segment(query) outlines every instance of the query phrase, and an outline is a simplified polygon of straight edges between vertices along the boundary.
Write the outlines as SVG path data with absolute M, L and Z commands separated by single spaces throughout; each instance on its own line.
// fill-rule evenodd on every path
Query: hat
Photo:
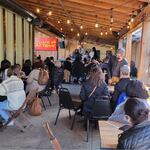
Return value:
M 117 51 L 117 53 L 120 53 L 124 55 L 125 53 L 125 49 L 121 48 L 120 47 Z
M 120 73 L 125 74 L 129 74 L 130 72 L 130 67 L 127 65 L 123 65 L 120 69 Z

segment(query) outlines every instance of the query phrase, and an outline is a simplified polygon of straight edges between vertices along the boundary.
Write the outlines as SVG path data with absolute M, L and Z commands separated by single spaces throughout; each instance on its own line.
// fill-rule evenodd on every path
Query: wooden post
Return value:
M 127 37 L 126 50 L 126 58 L 128 62 L 128 64 L 130 67 L 131 55 L 132 41 L 132 33 L 130 32 L 127 33 Z
M 150 37 L 150 18 L 149 18 L 143 22 L 142 29 L 142 40 L 141 45 L 140 58 L 138 68 L 138 79 L 142 81 L 146 84 L 150 84 L 150 41 L 149 43 Z
M 122 48 L 123 44 L 122 46 L 123 42 L 122 44 L 123 40 L 120 38 L 118 42 L 118 48 Z

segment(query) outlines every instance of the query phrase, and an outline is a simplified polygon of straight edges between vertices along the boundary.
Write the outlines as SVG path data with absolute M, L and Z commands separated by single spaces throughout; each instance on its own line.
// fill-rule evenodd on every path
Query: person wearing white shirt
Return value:
M 17 110 L 22 106 L 24 102 L 26 97 L 24 89 L 24 85 L 23 81 L 16 76 L 15 77 L 14 66 L 12 66 L 8 69 L 7 74 L 9 78 L 3 81 L 0 85 L 0 95 L 3 96 L 7 96 L 7 99 L 5 101 L 1 102 L 0 103 L 0 114 L 1 116 L 4 120 L 4 122 L 7 122 L 9 118 L 9 116 L 7 112 L 5 111 L 8 110 Z

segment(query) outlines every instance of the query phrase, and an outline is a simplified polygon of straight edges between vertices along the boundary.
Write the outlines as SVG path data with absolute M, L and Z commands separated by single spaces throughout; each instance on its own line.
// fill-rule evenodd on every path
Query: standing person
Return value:
M 32 69 L 32 66 L 31 61 L 32 60 L 28 59 L 24 61 L 26 62 L 23 64 L 23 66 L 22 71 L 26 73 L 25 74 L 27 77 L 30 73 Z
M 85 82 L 82 84 L 82 87 L 80 93 L 80 97 L 82 102 L 83 108 L 83 113 L 85 116 L 85 117 L 90 114 L 91 110 L 92 112 L 92 107 L 94 103 L 94 100 L 102 96 L 109 96 L 109 94 L 108 90 L 107 85 L 104 80 L 104 75 L 102 71 L 99 67 L 100 66 L 94 65 L 91 68 L 90 74 L 89 75 L 89 79 Z
M 123 48 L 119 48 L 117 51 L 116 56 L 117 60 L 113 62 L 115 63 L 113 64 L 112 65 L 112 79 L 109 80 L 109 83 L 112 84 L 117 83 L 119 81 L 120 75 L 120 68 L 124 65 L 128 65 L 128 64 L 125 58 L 125 50 Z
M 4 120 L 4 124 L 5 123 L 8 121 L 9 117 L 8 113 L 5 111 L 10 110 L 18 110 L 23 104 L 25 100 L 25 94 L 23 81 L 15 75 L 14 68 L 14 66 L 12 66 L 8 69 L 7 73 L 8 77 L 8 79 L 4 80 L 0 85 L 0 95 L 3 96 L 7 96 L 7 99 L 5 101 L 1 102 L 0 103 L 0 114 Z M 13 122 L 9 123 L 12 125 L 13 125 Z
M 70 76 L 72 68 L 72 65 L 70 57 L 68 57 L 64 63 L 63 65 L 64 69 L 64 78 L 65 82 L 69 82 L 70 80 Z
M 47 67 L 48 66 L 49 71 L 49 75 L 51 78 L 53 67 L 55 66 L 54 63 L 54 57 L 51 56 L 49 61 L 46 62 Z
M 137 69 L 135 65 L 135 62 L 133 61 L 131 61 L 130 66 L 131 69 L 130 76 L 132 79 L 136 79 L 137 77 Z
M 122 149 L 130 150 L 128 149 L 137 150 L 146 150 L 150 149 L 150 140 L 149 142 L 150 136 L 150 121 L 148 121 L 149 111 L 149 110 L 145 105 L 144 103 L 135 98 L 129 98 L 125 104 L 124 108 L 125 110 L 125 115 L 127 115 L 127 117 L 131 125 L 131 128 L 123 132 L 119 138 L 118 142 L 117 149 Z
M 97 51 L 95 47 L 93 47 L 92 50 L 94 52 L 93 59 L 98 60 L 98 56 Z

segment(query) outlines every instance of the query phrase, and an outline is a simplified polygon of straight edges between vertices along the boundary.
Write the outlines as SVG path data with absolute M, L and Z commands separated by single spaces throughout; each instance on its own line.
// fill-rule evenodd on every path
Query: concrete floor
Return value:
M 56 126 L 54 126 L 54 122 L 57 114 L 58 108 L 58 97 L 56 94 L 52 94 L 51 98 L 52 106 L 47 106 L 47 110 L 42 112 L 44 113 L 41 116 L 37 117 L 30 116 L 27 114 L 33 124 L 33 126 L 29 128 L 28 129 L 25 133 L 21 133 L 18 129 L 17 127 L 9 127 L 2 132 L 0 132 L 0 150 L 48 150 L 52 149 L 51 144 L 42 126 L 43 123 L 48 121 L 52 130 L 54 134 L 58 140 L 62 148 L 62 150 L 95 150 L 100 149 L 99 133 L 98 129 L 92 129 L 91 127 L 89 140 L 88 144 L 85 140 L 86 140 L 86 131 L 83 129 L 80 116 L 77 116 L 74 128 L 71 132 L 70 127 L 72 122 L 73 121 L 69 119 L 67 110 L 62 110 Z

